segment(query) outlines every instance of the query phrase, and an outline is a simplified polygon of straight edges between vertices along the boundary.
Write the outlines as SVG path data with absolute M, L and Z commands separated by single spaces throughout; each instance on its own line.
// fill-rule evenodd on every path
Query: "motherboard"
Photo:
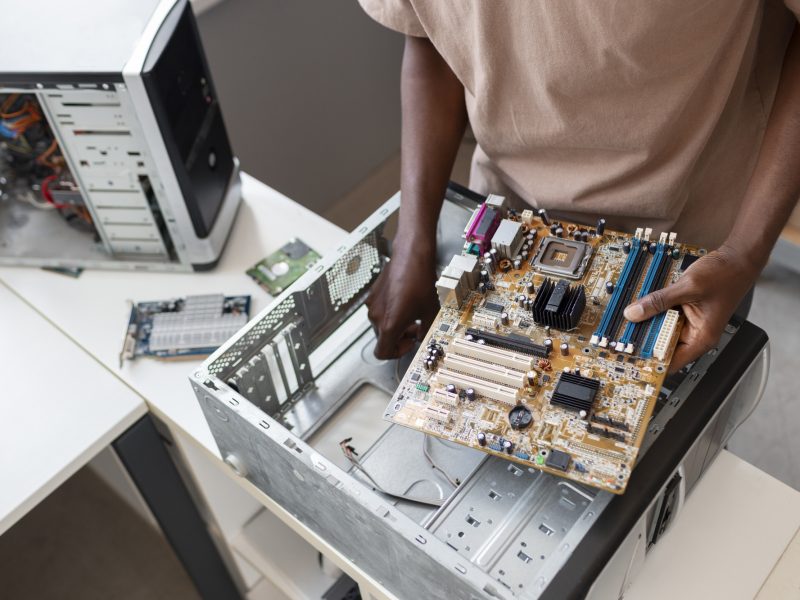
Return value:
M 603 218 L 592 227 L 550 219 L 545 211 L 513 211 L 500 196 L 490 196 L 475 210 L 464 231 L 464 251 L 453 258 L 436 284 L 442 308 L 395 393 L 385 415 L 388 420 L 525 465 L 618 494 L 624 493 L 681 329 L 683 315 L 672 309 L 637 325 L 624 319 L 623 310 L 634 300 L 675 281 L 705 250 L 678 243 L 675 233 L 663 233 L 654 240 L 650 229 L 638 229 L 633 235 L 607 230 Z

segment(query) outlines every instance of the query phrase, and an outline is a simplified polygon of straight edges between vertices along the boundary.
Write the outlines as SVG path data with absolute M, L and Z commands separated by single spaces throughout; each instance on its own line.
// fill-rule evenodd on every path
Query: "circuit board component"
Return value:
M 266 291 L 274 297 L 279 294 L 307 271 L 316 261 L 320 259 L 320 255 L 299 239 L 292 239 L 275 252 L 266 257 L 247 270 L 247 274 Z
M 675 234 L 662 233 L 656 240 L 649 229 L 639 229 L 632 235 L 606 230 L 603 218 L 594 227 L 549 220 L 545 211 L 517 213 L 507 209 L 501 197 L 491 196 L 476 209 L 464 232 L 464 251 L 452 260 L 436 284 L 442 308 L 386 410 L 387 420 L 614 493 L 624 493 L 681 329 L 682 314 L 673 309 L 638 324 L 627 322 L 622 313 L 629 303 L 677 280 L 687 267 L 685 257 L 701 256 L 705 250 L 678 243 Z
M 126 359 L 132 359 L 138 356 L 148 356 L 163 359 L 200 357 L 209 355 L 248 322 L 250 309 L 250 296 L 227 296 L 220 294 L 190 296 L 171 300 L 136 303 L 132 308 L 119 363 Z

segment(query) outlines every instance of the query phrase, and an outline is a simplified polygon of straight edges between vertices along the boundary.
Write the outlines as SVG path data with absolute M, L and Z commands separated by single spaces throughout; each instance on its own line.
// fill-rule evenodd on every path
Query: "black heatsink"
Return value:
M 583 410 L 588 413 L 591 409 L 600 384 L 598 380 L 566 372 L 562 372 L 551 398 L 551 404 L 572 410 L 579 411 Z
M 532 313 L 534 321 L 539 324 L 546 325 L 559 330 L 569 330 L 576 327 L 584 310 L 586 302 L 584 287 L 580 284 L 570 286 L 568 281 L 562 279 L 555 283 L 547 277 L 540 286 L 532 308 Z

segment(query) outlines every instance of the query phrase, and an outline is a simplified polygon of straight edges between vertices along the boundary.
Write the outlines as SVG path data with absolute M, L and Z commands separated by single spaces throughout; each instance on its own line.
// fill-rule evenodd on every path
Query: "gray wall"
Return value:
M 198 15 L 199 26 L 234 149 L 239 156 L 245 170 L 293 199 L 321 213 L 398 151 L 400 122 L 399 97 L 399 70 L 403 44 L 402 36 L 385 29 L 365 15 L 355 0 L 225 0 Z

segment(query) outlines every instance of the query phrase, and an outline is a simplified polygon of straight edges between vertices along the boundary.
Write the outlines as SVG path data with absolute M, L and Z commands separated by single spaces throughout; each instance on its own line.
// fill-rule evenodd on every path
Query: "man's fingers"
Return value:
M 640 322 L 646 320 L 675 306 L 686 302 L 689 298 L 687 291 L 687 285 L 682 280 L 674 284 L 653 292 L 640 299 L 626 307 L 624 314 L 625 319 L 632 322 Z
M 700 332 L 693 330 L 691 324 L 685 324 L 684 329 L 672 357 L 669 368 L 670 373 L 676 372 L 691 362 L 696 360 L 717 345 L 719 337 L 704 331 Z

